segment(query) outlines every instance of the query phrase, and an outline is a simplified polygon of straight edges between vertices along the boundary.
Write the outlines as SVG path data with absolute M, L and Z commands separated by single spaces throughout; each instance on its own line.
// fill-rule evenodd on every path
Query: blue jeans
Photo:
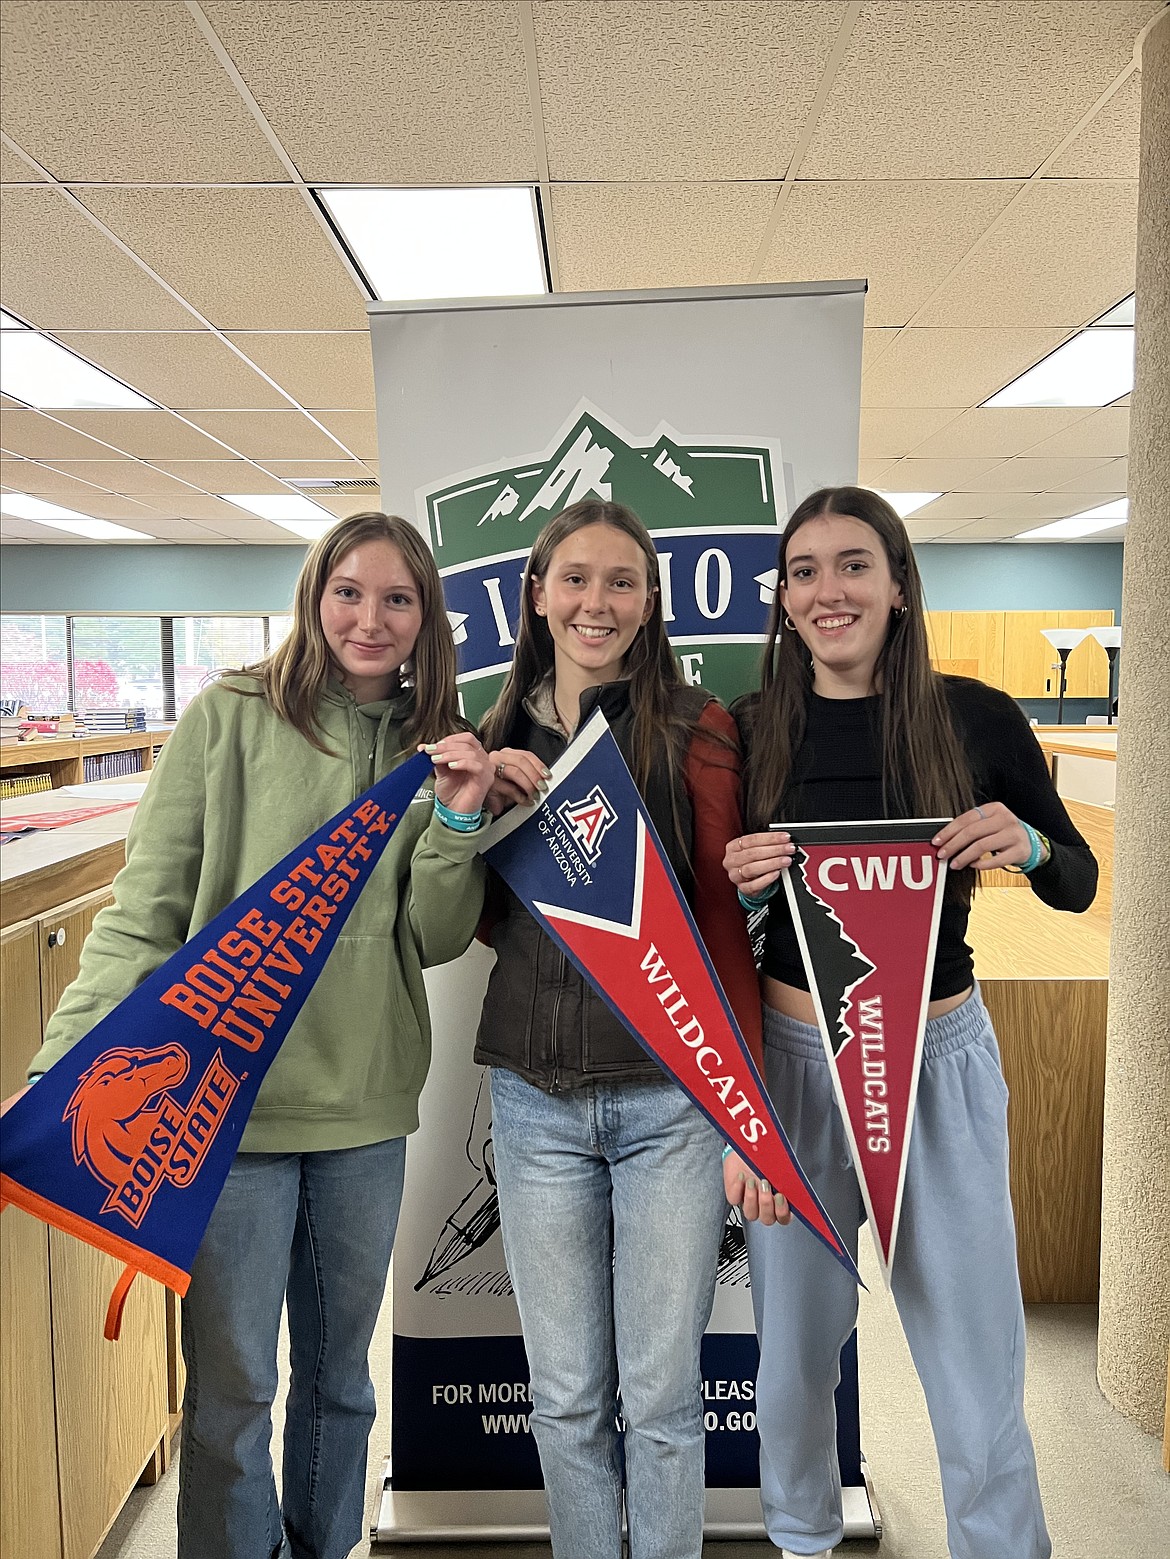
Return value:
M 182 1341 L 187 1370 L 180 1462 L 179 1559 L 343 1559 L 362 1537 L 367 1440 L 376 1414 L 367 1356 L 385 1285 L 403 1185 L 405 1137 L 363 1147 L 301 1154 L 240 1154 L 233 1165 L 198 1252 L 182 1311 Z M 277 1386 L 277 1344 L 282 1305 L 287 1300 L 292 1365 L 284 1434 L 283 1513 L 276 1494 L 271 1455 L 271 1408 Z
M 704 1454 L 699 1348 L 713 1300 L 718 1249 L 726 1216 L 718 1134 L 671 1082 L 596 1084 L 552 1096 L 498 1067 L 491 1077 L 495 1161 L 505 1253 L 520 1312 L 532 1386 L 531 1428 L 536 1438 L 549 1505 L 552 1546 L 557 1559 L 620 1559 L 622 1548 L 622 1463 L 618 1397 L 624 1420 L 625 1500 L 630 1559 L 699 1559 L 702 1545 Z
M 1049 1559 L 1051 1549 L 1043 1516 L 1032 1444 L 1023 1413 L 1024 1325 L 1008 1179 L 1007 1092 L 989 1017 L 977 992 L 955 1010 L 927 1023 L 891 1289 L 925 1396 L 939 1459 L 952 1559 Z M 749 1225 L 748 1254 L 761 1356 L 756 1406 L 761 1443 L 761 1496 L 770 1540 L 796 1554 L 813 1554 L 840 1542 L 843 1530 L 833 1399 L 840 1349 L 854 1327 L 859 1290 L 836 1260 L 804 1228 Z M 853 1255 L 864 1210 L 819 1031 L 764 1007 L 764 1045 L 768 1089 L 795 1152 Z

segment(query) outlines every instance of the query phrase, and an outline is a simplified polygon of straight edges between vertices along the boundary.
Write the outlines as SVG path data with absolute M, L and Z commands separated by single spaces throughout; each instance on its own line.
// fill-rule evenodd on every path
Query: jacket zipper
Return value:
M 549 1092 L 561 1091 L 559 1072 L 558 1017 L 567 963 L 566 956 L 563 951 L 558 951 L 558 977 L 551 1022 L 552 1036 L 552 1081 Z

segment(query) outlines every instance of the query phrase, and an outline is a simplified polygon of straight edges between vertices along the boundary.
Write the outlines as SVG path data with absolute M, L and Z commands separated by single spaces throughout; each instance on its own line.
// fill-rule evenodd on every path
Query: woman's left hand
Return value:
M 938 859 L 946 861 L 951 870 L 970 868 L 982 871 L 1023 864 L 1031 855 L 1031 841 L 1022 823 L 1003 803 L 988 802 L 961 814 L 943 828 L 932 842 L 938 849 Z
M 436 796 L 441 803 L 452 811 L 473 815 L 480 812 L 494 776 L 494 772 L 488 755 L 476 736 L 470 732 L 456 732 L 436 742 L 420 747 L 429 755 L 434 766 Z
M 758 1221 L 764 1225 L 787 1224 L 791 1219 L 791 1212 L 786 1199 L 772 1189 L 768 1182 L 758 1178 L 750 1165 L 733 1150 L 723 1159 L 723 1171 L 725 1195 L 729 1205 L 740 1207 L 745 1221 Z

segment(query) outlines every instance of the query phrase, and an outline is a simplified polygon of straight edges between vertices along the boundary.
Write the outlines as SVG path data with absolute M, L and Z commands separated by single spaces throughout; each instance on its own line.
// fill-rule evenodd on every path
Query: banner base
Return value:
M 372 1546 L 414 1543 L 548 1543 L 549 1534 L 543 1490 L 393 1490 L 388 1465 L 378 1515 L 369 1535 Z M 705 1541 L 766 1540 L 757 1488 L 712 1488 L 707 1490 L 704 1532 Z M 844 1539 L 881 1540 L 882 1525 L 868 1476 L 865 1484 L 843 1488 Z

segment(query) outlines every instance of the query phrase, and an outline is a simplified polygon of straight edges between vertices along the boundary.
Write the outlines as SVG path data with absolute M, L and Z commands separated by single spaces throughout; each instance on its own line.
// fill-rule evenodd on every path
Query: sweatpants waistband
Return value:
M 923 1052 L 924 1059 L 943 1056 L 977 1043 L 984 1043 L 992 1026 L 977 984 L 967 999 L 952 1011 L 928 1020 L 925 1029 Z M 764 1004 L 762 1008 L 764 1043 L 790 1054 L 813 1060 L 827 1061 L 819 1028 L 788 1016 Z

